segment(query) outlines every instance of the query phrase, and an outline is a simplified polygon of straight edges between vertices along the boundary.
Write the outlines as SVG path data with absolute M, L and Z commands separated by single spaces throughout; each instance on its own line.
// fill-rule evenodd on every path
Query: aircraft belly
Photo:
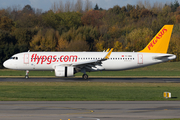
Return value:
M 50 66 L 52 65 L 35 65 L 35 70 L 52 70 L 54 69 Z
M 105 70 L 125 70 L 131 68 L 136 68 L 137 66 L 138 65 L 134 62 L 130 61 L 126 62 L 128 61 L 108 61 L 103 63 L 103 68 L 104 66 Z

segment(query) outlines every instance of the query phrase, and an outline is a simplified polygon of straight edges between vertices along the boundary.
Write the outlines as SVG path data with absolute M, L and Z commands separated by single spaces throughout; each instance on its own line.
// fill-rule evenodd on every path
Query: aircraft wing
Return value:
M 91 71 L 93 66 L 94 67 L 97 65 L 101 66 L 102 62 L 103 61 L 107 60 L 107 58 L 108 60 L 113 50 L 113 47 L 106 55 L 105 57 L 99 60 L 92 60 L 84 62 L 80 62 L 72 64 L 72 66 L 73 66 L 80 69 L 82 68 L 86 68 L 88 70 L 86 71 Z

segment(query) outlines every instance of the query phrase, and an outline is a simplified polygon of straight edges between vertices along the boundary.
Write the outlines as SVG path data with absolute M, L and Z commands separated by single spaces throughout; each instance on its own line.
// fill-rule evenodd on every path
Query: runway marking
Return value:
M 98 118 L 91 118 L 81 117 L 77 117 L 80 118 L 86 119 L 90 119 L 101 120 Z
M 69 108 L 65 107 L 64 109 L 76 110 L 83 111 L 88 111 L 86 112 L 82 112 L 76 113 L 72 113 L 60 114 L 63 115 L 69 115 L 82 114 L 89 114 L 95 112 L 93 110 L 89 110 L 77 108 Z

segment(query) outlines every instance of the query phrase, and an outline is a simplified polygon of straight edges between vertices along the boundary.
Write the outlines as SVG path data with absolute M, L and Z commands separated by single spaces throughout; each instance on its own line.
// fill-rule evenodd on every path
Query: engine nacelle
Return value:
M 70 77 L 74 76 L 74 67 L 68 66 L 56 66 L 55 71 L 55 76 L 58 77 Z

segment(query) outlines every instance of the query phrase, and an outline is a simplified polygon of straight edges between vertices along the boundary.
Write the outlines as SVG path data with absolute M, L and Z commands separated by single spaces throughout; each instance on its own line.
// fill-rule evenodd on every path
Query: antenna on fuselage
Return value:
M 27 51 L 30 52 L 30 50 Z

